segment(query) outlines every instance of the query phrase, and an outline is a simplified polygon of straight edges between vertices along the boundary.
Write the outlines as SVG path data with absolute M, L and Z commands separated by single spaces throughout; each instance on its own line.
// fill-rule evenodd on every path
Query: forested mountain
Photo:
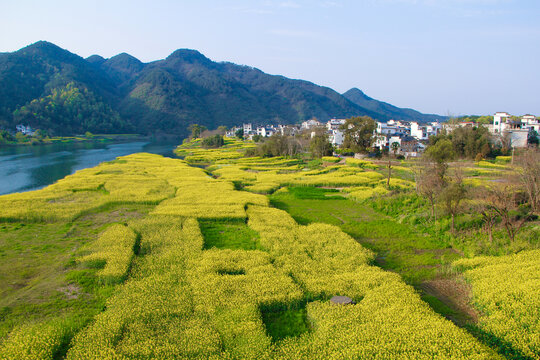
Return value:
M 213 128 L 222 125 L 230 126 L 249 121 L 257 124 L 268 123 L 295 123 L 315 117 L 324 121 L 334 117 L 343 118 L 358 115 L 368 115 L 378 120 L 399 119 L 431 120 L 433 116 L 421 114 L 410 109 L 400 109 L 364 96 L 367 100 L 360 102 L 350 91 L 343 96 L 332 89 L 301 80 L 294 80 L 281 76 L 267 74 L 255 68 L 223 62 L 214 62 L 195 50 L 179 49 L 165 59 L 149 63 L 143 63 L 131 55 L 123 53 L 108 59 L 95 55 L 85 59 L 47 42 L 41 41 L 12 53 L 0 53 L 0 128 L 12 128 L 20 121 L 53 134 L 66 135 L 88 131 L 95 132 L 113 132 L 164 133 L 184 135 L 189 124 L 198 123 Z
M 432 114 L 423 114 L 415 110 L 406 108 L 400 108 L 384 102 L 376 100 L 366 95 L 359 88 L 352 88 L 343 94 L 343 96 L 360 107 L 370 110 L 376 113 L 389 118 L 399 120 L 413 121 L 428 122 L 446 119 L 446 117 Z

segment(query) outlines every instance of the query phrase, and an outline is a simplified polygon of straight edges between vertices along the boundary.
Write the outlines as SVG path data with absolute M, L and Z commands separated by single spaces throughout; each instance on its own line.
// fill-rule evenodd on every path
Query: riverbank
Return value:
M 15 141 L 0 142 L 0 148 L 4 147 L 17 146 L 42 145 L 51 144 L 66 143 L 89 142 L 109 142 L 132 141 L 151 141 L 153 137 L 152 136 L 137 134 L 96 134 L 90 136 L 80 135 L 64 137 L 53 137 L 39 138 L 26 136 Z
M 97 165 L 102 162 L 110 161 L 119 156 L 123 156 L 138 152 L 154 153 L 169 157 L 174 157 L 173 150 L 178 142 L 174 141 L 151 141 L 147 138 L 140 139 L 136 138 L 121 137 L 120 140 L 109 139 L 101 141 L 83 141 L 61 142 L 21 146 L 8 146 L 0 148 L 0 171 L 3 175 L 0 179 L 0 194 L 5 194 L 35 190 L 51 184 L 62 178 L 79 170 Z

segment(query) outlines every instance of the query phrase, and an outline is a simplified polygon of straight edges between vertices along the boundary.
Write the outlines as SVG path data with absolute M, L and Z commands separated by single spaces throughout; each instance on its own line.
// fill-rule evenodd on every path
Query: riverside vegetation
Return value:
M 429 203 L 414 194 L 413 164 L 406 162 L 394 166 L 388 187 L 384 165 L 369 160 L 325 158 L 320 161 L 281 157 L 265 158 L 243 156 L 255 144 L 226 138 L 223 148 L 203 149 L 198 138 L 176 149 L 182 160 L 147 154 L 135 154 L 80 171 L 40 191 L 0 196 L 0 289 L 0 359 L 310 359 L 353 358 L 364 359 L 536 359 L 540 354 L 538 224 L 529 221 L 509 242 L 502 227 L 494 226 L 492 242 L 483 236 L 470 212 L 457 215 L 454 234 L 449 234 L 449 215 L 431 219 Z M 480 187 L 513 170 L 509 164 L 469 163 L 466 179 L 469 187 Z M 345 306 L 332 305 L 328 300 L 335 295 L 350 296 L 357 304 Z M 445 284 L 464 293 L 458 298 L 443 290 Z

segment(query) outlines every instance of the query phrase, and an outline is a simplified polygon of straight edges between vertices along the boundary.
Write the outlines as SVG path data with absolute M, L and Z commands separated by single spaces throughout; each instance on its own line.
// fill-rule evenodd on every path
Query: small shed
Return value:
M 352 305 L 356 304 L 352 299 L 346 296 L 335 296 L 331 298 L 330 301 L 332 304 L 343 305 Z

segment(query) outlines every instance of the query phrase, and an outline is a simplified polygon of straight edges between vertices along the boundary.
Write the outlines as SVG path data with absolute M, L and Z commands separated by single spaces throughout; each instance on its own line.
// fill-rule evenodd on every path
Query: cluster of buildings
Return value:
M 526 147 L 528 139 L 533 131 L 537 137 L 540 133 L 540 120 L 533 115 L 528 114 L 521 117 L 513 116 L 505 112 L 497 112 L 494 116 L 493 123 L 487 126 L 491 134 L 502 137 L 507 136 L 511 146 L 514 147 Z
M 381 149 L 386 149 L 408 157 L 414 157 L 425 150 L 429 137 L 440 134 L 443 130 L 448 133 L 459 127 L 471 127 L 479 125 L 472 122 L 447 123 L 433 122 L 424 124 L 412 121 L 389 120 L 388 122 L 377 122 L 377 126 L 374 132 L 374 147 Z M 342 146 L 344 139 L 344 134 L 341 128 L 347 119 L 332 119 L 325 123 L 320 122 L 314 118 L 297 125 L 270 125 L 254 127 L 249 122 L 241 127 L 235 127 L 227 132 L 227 136 L 234 136 L 238 130 L 242 130 L 245 137 L 251 139 L 256 135 L 267 137 L 277 133 L 284 135 L 294 135 L 302 132 L 311 131 L 313 137 L 315 129 L 325 129 L 331 143 L 335 146 Z M 520 118 L 498 111 L 493 117 L 493 123 L 484 125 L 495 138 L 507 136 L 512 147 L 526 147 L 529 134 L 534 130 L 540 135 L 540 124 L 539 119 L 532 115 L 525 115 Z
M 20 125 L 16 125 L 16 132 L 19 132 L 25 135 L 33 136 L 35 134 L 35 130 L 33 129 L 28 125 L 24 126 L 26 125 L 18 124 Z
M 377 127 L 374 133 L 375 141 L 374 146 L 382 150 L 385 148 L 391 149 L 392 144 L 397 142 L 398 146 L 397 152 L 406 156 L 415 156 L 425 148 L 424 144 L 430 136 L 439 134 L 443 127 L 441 123 L 436 122 L 422 125 L 416 122 L 408 122 L 402 121 L 390 120 L 387 122 L 377 122 Z M 235 136 L 238 130 L 243 130 L 244 137 L 251 139 L 256 135 L 267 137 L 277 133 L 284 135 L 294 135 L 303 132 L 311 132 L 313 137 L 316 129 L 323 129 L 327 132 L 330 143 L 338 147 L 342 145 L 344 141 L 344 133 L 341 128 L 345 123 L 347 119 L 338 119 L 334 118 L 324 123 L 314 119 L 308 120 L 303 122 L 299 125 L 270 125 L 254 127 L 249 123 L 245 124 L 241 127 L 234 127 L 228 131 L 226 135 L 230 137 Z

